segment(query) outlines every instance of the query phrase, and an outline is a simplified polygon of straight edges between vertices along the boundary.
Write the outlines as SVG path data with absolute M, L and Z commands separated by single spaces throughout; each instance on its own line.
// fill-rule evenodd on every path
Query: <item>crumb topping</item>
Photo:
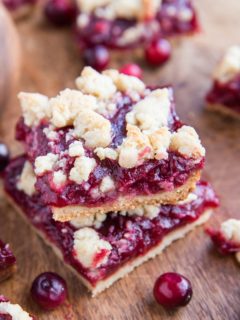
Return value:
M 0 313 L 9 315 L 11 316 L 13 320 L 33 320 L 33 319 L 27 312 L 22 309 L 20 305 L 14 304 L 9 303 L 11 302 L 1 302 L 0 305 Z
M 32 196 L 36 191 L 35 189 L 36 177 L 31 164 L 29 161 L 26 161 L 23 168 L 22 172 L 17 183 L 17 189 L 24 192 L 29 196 Z
M 133 110 L 126 115 L 126 119 L 127 123 L 138 126 L 142 130 L 146 132 L 152 132 L 162 127 L 167 125 L 168 121 L 168 118 L 170 110 L 171 103 L 168 89 L 158 89 L 153 91 L 142 100 L 137 103 L 133 108 Z
M 30 126 L 30 127 L 39 123 L 39 121 L 45 118 L 49 118 L 51 114 L 50 111 L 48 104 L 48 97 L 45 96 L 41 94 L 35 93 L 30 93 L 20 92 L 18 96 L 22 110 L 25 125 Z
M 139 79 L 136 77 L 123 74 L 114 69 L 111 69 L 104 71 L 103 74 L 109 77 L 113 82 L 118 90 L 122 92 L 131 92 L 133 91 L 139 93 L 139 94 L 144 93 L 145 88 L 145 84 Z
M 184 156 L 191 157 L 195 159 L 199 158 L 205 155 L 205 150 L 201 143 L 201 142 L 198 135 L 195 130 L 195 129 L 189 126 L 182 126 L 178 131 L 172 134 L 170 149 L 172 151 L 176 151 L 183 155 Z
M 134 208 L 136 209 L 125 211 L 120 211 L 119 213 L 124 216 L 138 216 L 147 218 L 151 220 L 157 217 L 160 211 L 161 206 L 160 205 L 156 206 L 152 205 L 145 205 L 145 206 Z
M 169 147 L 171 139 L 171 133 L 167 127 L 163 127 L 154 132 L 149 134 L 149 140 L 153 149 L 154 154 L 154 158 L 158 160 L 167 159 L 168 157 L 168 153 L 167 151 Z
M 214 78 L 219 81 L 223 83 L 225 83 L 233 79 L 236 75 L 240 73 L 240 46 L 231 46 L 227 51 L 225 55 L 222 60 L 217 67 L 214 73 Z
M 62 170 L 58 170 L 53 173 L 53 182 L 57 188 L 59 188 L 65 184 L 67 180 L 67 177 Z
M 36 175 L 43 175 L 45 172 L 52 171 L 54 166 L 57 162 L 58 158 L 58 155 L 52 153 L 48 153 L 48 154 L 44 156 L 40 156 L 36 158 L 34 165 L 34 171 Z
M 94 151 L 99 158 L 101 160 L 105 160 L 103 159 L 109 158 L 107 159 L 117 160 L 118 156 L 118 152 L 112 148 L 103 148 L 99 147 L 101 148 L 96 148 Z
M 178 202 L 178 205 L 183 205 L 193 202 L 191 201 L 195 201 L 197 199 L 197 195 L 194 193 L 189 193 L 187 198 L 183 200 Z
M 79 230 L 74 233 L 74 251 L 76 256 L 83 266 L 87 268 L 97 268 L 107 262 L 108 257 L 111 252 L 112 247 L 110 243 L 100 238 L 97 232 L 93 229 L 86 227 Z
M 236 243 L 240 243 L 240 220 L 234 219 L 228 219 L 221 224 L 221 229 L 220 227 L 221 232 L 227 240 L 228 240 L 232 241 Z
M 156 14 L 159 9 L 161 5 L 162 0 L 130 0 L 132 1 L 124 0 L 92 0 L 88 1 L 84 0 L 78 0 L 78 4 L 81 11 L 82 12 L 90 14 L 90 13 L 95 12 L 96 15 L 108 19 L 124 18 L 125 19 L 135 19 L 142 20 L 146 18 L 152 18 Z
M 76 80 L 76 84 L 77 88 L 83 92 L 83 93 L 92 95 L 102 99 L 110 99 L 115 93 L 117 89 L 113 82 L 111 78 L 107 76 L 96 71 L 90 67 L 85 67 L 82 72 L 80 78 L 79 76 Z
M 89 176 L 95 167 L 96 166 L 96 162 L 95 159 L 84 156 L 81 157 L 77 158 L 76 157 L 73 168 L 70 170 L 69 179 L 79 184 L 80 184 L 83 182 L 88 180 Z
M 103 178 L 100 185 L 100 191 L 104 193 L 114 189 L 115 187 L 114 182 L 110 176 L 107 176 Z
M 111 134 L 111 122 L 99 114 L 91 110 L 85 110 L 80 112 L 74 122 L 74 131 L 77 137 L 84 139 L 86 146 L 91 148 L 102 147 L 107 147 L 110 143 L 112 139 Z
M 75 140 L 75 141 L 70 144 L 69 147 L 68 153 L 70 157 L 84 156 L 85 154 L 85 153 L 82 142 L 80 141 Z

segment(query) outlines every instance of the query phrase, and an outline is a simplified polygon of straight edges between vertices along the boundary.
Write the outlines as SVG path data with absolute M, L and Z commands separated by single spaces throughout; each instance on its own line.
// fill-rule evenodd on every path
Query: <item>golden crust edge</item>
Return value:
M 112 211 L 131 210 L 137 207 L 145 205 L 153 205 L 168 204 L 173 205 L 182 200 L 186 199 L 189 193 L 195 189 L 197 181 L 199 181 L 201 174 L 201 169 L 192 174 L 185 184 L 179 187 L 172 191 L 168 192 L 163 192 L 149 196 L 137 196 L 132 198 L 124 197 L 119 198 L 116 202 L 108 203 L 100 207 L 88 207 L 76 205 L 72 205 L 63 207 L 52 207 L 53 218 L 58 221 L 65 222 L 73 219 L 80 218 L 87 215 L 104 214 Z

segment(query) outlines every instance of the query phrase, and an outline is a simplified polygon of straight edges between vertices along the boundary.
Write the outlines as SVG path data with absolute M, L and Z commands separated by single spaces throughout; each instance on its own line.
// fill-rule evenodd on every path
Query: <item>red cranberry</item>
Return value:
M 132 64 L 130 63 L 125 65 L 120 69 L 120 73 L 126 74 L 127 75 L 136 77 L 141 79 L 142 77 L 142 70 L 139 65 L 132 63 Z
M 67 297 L 67 288 L 65 280 L 58 275 L 54 273 L 50 272 L 46 272 L 39 275 L 34 281 L 32 285 L 31 292 L 32 297 L 34 301 L 44 309 L 48 310 L 53 309 L 57 307 L 63 303 Z
M 9 156 L 9 151 L 7 147 L 4 143 L 0 143 L 0 172 L 4 170 L 7 165 L 9 161 L 10 155 Z
M 146 48 L 145 55 L 148 62 L 153 65 L 160 65 L 164 63 L 170 58 L 171 54 L 171 46 L 169 42 L 165 39 L 159 39 L 153 42 Z
M 75 2 L 72 0 L 48 0 L 48 1 L 45 7 L 44 12 L 47 19 L 53 24 L 57 26 L 63 26 L 70 25 L 75 21 L 77 14 L 77 10 Z
M 191 299 L 192 295 L 192 289 L 190 281 L 181 275 L 176 273 L 165 273 L 158 278 L 154 286 L 154 296 L 157 302 L 167 309 L 174 308 L 187 305 Z
M 107 48 L 101 45 L 99 45 L 91 48 L 87 48 L 84 52 L 84 56 L 83 56 L 85 64 L 90 66 L 99 71 L 100 71 L 104 70 L 107 66 L 109 62 L 109 52 Z

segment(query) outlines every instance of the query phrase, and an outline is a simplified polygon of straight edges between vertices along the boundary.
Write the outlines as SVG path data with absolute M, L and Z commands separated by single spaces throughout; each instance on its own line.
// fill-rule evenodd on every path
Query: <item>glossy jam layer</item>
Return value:
M 16 259 L 11 250 L 10 249 L 9 245 L 4 243 L 0 240 L 0 273 L 2 269 L 3 270 L 4 270 L 9 267 L 10 267 L 16 263 Z
M 223 105 L 232 110 L 240 113 L 240 75 L 230 81 L 226 83 L 221 83 L 217 81 L 214 82 L 213 86 L 208 94 L 206 98 L 209 103 L 215 104 L 219 104 Z
M 3 4 L 11 11 L 16 11 L 14 10 L 20 9 L 25 6 L 33 5 L 38 1 L 36 0 L 3 0 Z
M 140 38 L 138 37 L 134 37 L 135 40 L 125 43 L 123 40 L 123 33 L 130 28 L 135 27 L 137 23 L 135 20 L 126 20 L 124 19 L 108 20 L 96 16 L 91 14 L 89 22 L 83 27 L 78 27 L 76 31 L 78 44 L 81 49 L 94 46 L 100 44 L 112 49 L 121 48 L 127 48 L 125 49 L 136 47 L 144 43 L 148 43 L 159 37 L 165 38 L 180 34 L 192 33 L 198 30 L 198 23 L 195 11 L 191 2 L 191 0 L 163 0 L 161 8 L 157 13 L 154 19 L 146 21 L 145 26 L 145 31 Z M 152 26 L 152 22 L 154 22 L 154 29 Z
M 99 229 L 95 229 L 98 233 L 100 237 L 106 240 L 111 244 L 113 248 L 106 264 L 103 265 L 96 269 L 88 269 L 83 267 L 75 257 L 73 251 L 73 236 L 76 229 L 69 223 L 63 223 L 52 220 L 52 214 L 49 208 L 41 203 L 38 195 L 30 197 L 16 189 L 16 182 L 24 164 L 25 158 L 21 157 L 12 160 L 5 173 L 5 190 L 22 210 L 32 225 L 43 234 L 46 239 L 60 250 L 66 263 L 70 264 L 74 268 L 94 286 L 100 280 L 106 278 L 115 272 L 122 266 L 132 259 L 145 254 L 152 248 L 159 244 L 166 234 L 174 230 L 198 219 L 205 210 L 210 208 L 214 208 L 218 206 L 218 200 L 214 192 L 207 182 L 199 182 L 196 191 L 198 198 L 190 203 L 176 206 L 164 205 L 160 207 L 158 216 L 152 220 L 143 217 L 135 216 L 125 216 L 109 213 L 107 218 Z
M 44 203 L 59 207 L 74 204 L 84 204 L 84 206 L 98 206 L 107 202 L 112 202 L 120 196 L 129 195 L 149 195 L 158 193 L 162 191 L 170 191 L 184 184 L 191 175 L 197 170 L 202 170 L 204 163 L 204 158 L 197 161 L 190 158 L 185 158 L 178 154 L 170 152 L 167 160 L 149 160 L 138 166 L 131 169 L 126 169 L 120 166 L 117 161 L 106 159 L 102 161 L 90 150 L 85 147 L 85 154 L 95 159 L 97 165 L 86 183 L 78 184 L 68 180 L 66 184 L 60 188 L 56 188 L 53 182 L 53 173 L 51 172 L 45 174 L 37 179 L 36 187 L 41 196 Z M 16 138 L 24 144 L 29 161 L 33 164 L 37 156 L 46 155 L 49 151 L 59 155 L 70 148 L 68 147 L 75 140 L 66 138 L 73 128 L 68 127 L 58 130 L 58 138 L 50 142 L 42 130 L 49 124 L 43 123 L 32 129 L 24 125 L 23 118 L 18 123 L 16 130 Z M 113 136 L 113 140 L 110 147 L 117 148 L 122 142 L 126 135 L 125 129 L 126 125 L 125 121 L 126 113 L 132 109 L 133 103 L 129 97 L 125 96 L 118 100 L 117 111 L 109 120 L 111 121 Z M 115 189 L 108 193 L 95 192 L 98 190 L 102 180 L 106 176 L 111 176 L 115 185 Z M 168 121 L 168 126 L 171 131 L 175 131 L 182 126 L 174 110 L 174 104 L 172 104 L 171 110 Z M 63 157 L 65 164 L 64 170 L 67 176 L 74 164 L 75 158 L 71 157 L 66 152 Z
M 227 240 L 221 232 L 222 231 L 215 230 L 211 228 L 207 228 L 209 229 L 206 229 L 206 233 L 210 236 L 212 241 L 217 249 L 221 254 L 225 255 L 238 252 L 240 251 L 240 244 L 233 241 Z

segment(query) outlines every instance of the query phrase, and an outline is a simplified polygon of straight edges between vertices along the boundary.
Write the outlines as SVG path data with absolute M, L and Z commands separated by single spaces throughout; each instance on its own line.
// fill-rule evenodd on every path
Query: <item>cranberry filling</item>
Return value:
M 109 255 L 107 263 L 94 270 L 83 267 L 76 258 L 73 249 L 73 237 L 76 230 L 70 223 L 62 223 L 53 220 L 50 208 L 42 204 L 37 194 L 31 197 L 16 189 L 16 182 L 18 177 L 22 170 L 26 157 L 19 157 L 12 161 L 5 172 L 5 190 L 23 211 L 27 218 L 37 229 L 43 233 L 45 237 L 61 251 L 65 261 L 78 271 L 84 277 L 94 285 L 101 279 L 105 279 L 130 260 L 136 257 L 141 256 L 160 243 L 164 236 L 174 230 L 198 219 L 205 210 L 210 208 L 214 208 L 218 206 L 218 200 L 214 192 L 207 182 L 199 182 L 196 189 L 197 199 L 189 203 L 176 206 L 162 205 L 157 217 L 151 220 L 146 217 L 117 215 L 113 213 L 109 213 L 106 220 L 102 224 L 100 228 L 96 230 L 100 237 L 109 242 L 112 246 L 111 254 Z
M 21 8 L 21 7 L 29 5 L 33 5 L 38 1 L 36 0 L 3 0 L 3 4 L 11 11 L 14 11 Z
M 240 244 L 230 240 L 227 240 L 221 232 L 222 231 L 215 230 L 211 228 L 207 228 L 206 231 L 206 233 L 210 236 L 212 241 L 216 247 L 219 252 L 224 255 L 226 255 L 238 252 L 240 251 Z
M 208 103 L 216 104 L 220 104 L 225 106 L 237 112 L 240 112 L 240 75 L 239 75 L 232 80 L 226 83 L 221 83 L 217 81 L 214 81 L 213 87 L 211 89 L 206 98 Z
M 96 206 L 108 202 L 112 202 L 121 195 L 144 195 L 155 194 L 164 191 L 170 191 L 184 184 L 193 173 L 197 170 L 202 170 L 204 163 L 204 157 L 197 162 L 193 159 L 184 157 L 176 153 L 170 152 L 167 160 L 147 160 L 143 164 L 131 169 L 126 169 L 120 166 L 117 161 L 106 159 L 102 161 L 90 150 L 85 147 L 85 151 L 86 155 L 95 158 L 97 165 L 87 181 L 88 186 L 86 189 L 86 184 L 77 184 L 69 180 L 65 185 L 60 188 L 56 188 L 53 183 L 52 172 L 47 173 L 37 179 L 36 187 L 40 194 L 44 203 L 59 207 L 68 205 L 79 204 L 83 204 L 86 206 Z M 22 118 L 17 125 L 16 134 L 16 138 L 24 143 L 26 147 L 26 151 L 30 162 L 33 163 L 38 156 L 45 155 L 53 150 L 57 154 L 67 150 L 73 140 L 71 138 L 66 142 L 66 136 L 72 128 L 68 127 L 58 130 L 58 139 L 53 142 L 50 142 L 43 131 L 47 124 L 43 122 L 37 127 L 31 129 L 24 125 Z M 127 133 L 125 131 L 126 125 L 125 121 L 126 113 L 132 109 L 133 103 L 129 96 L 121 96 L 118 102 L 116 113 L 110 118 L 113 135 L 113 140 L 110 147 L 117 148 L 122 142 Z M 103 194 L 94 192 L 100 184 L 103 178 L 109 174 L 114 181 L 115 189 L 110 192 Z M 173 102 L 168 121 L 168 126 L 171 131 L 175 131 L 182 126 L 174 110 Z M 67 163 L 65 169 L 67 176 L 74 164 L 75 159 L 67 154 L 63 156 Z
M 13 254 L 11 250 L 10 249 L 8 244 L 4 244 L 0 239 L 0 272 L 5 269 L 11 266 L 16 263 L 16 259 Z
M 111 49 L 122 48 L 127 49 L 140 46 L 144 43 L 150 42 L 159 37 L 169 37 L 178 34 L 182 34 L 194 32 L 198 30 L 198 23 L 196 13 L 190 0 L 163 0 L 161 7 L 154 18 L 145 22 L 145 33 L 139 38 L 136 37 L 136 40 L 126 44 L 121 41 L 122 36 L 125 31 L 130 28 L 136 26 L 137 21 L 133 20 L 118 19 L 112 20 L 108 20 L 91 15 L 88 23 L 82 27 L 78 27 L 76 32 L 77 34 L 77 41 L 80 48 L 83 49 L 88 47 L 92 47 L 98 44 L 102 44 Z M 152 22 L 157 22 L 159 28 L 153 31 Z

